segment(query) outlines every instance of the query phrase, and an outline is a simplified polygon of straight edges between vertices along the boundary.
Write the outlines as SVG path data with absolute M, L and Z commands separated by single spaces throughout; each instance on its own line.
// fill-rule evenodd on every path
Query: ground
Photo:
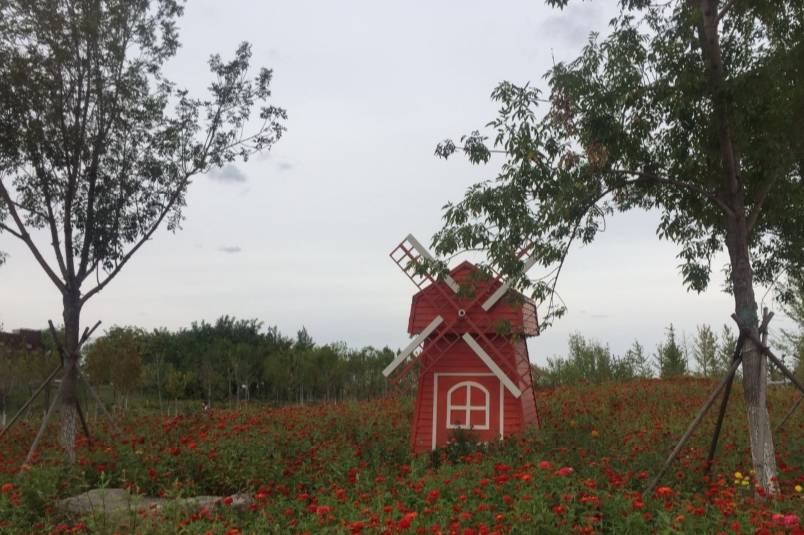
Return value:
M 668 381 L 655 380 L 539 391 L 538 401 L 544 429 L 499 444 L 479 445 L 461 441 L 435 455 L 411 456 L 408 435 L 413 402 L 407 399 L 276 408 L 252 405 L 240 411 L 214 410 L 167 418 L 151 413 L 124 416 L 122 436 L 110 437 L 100 421 L 96 425 L 100 438 L 91 447 L 84 441 L 79 445 L 77 466 L 64 467 L 53 434 L 33 468 L 24 474 L 16 473 L 35 432 L 34 425 L 18 427 L 0 446 L 0 533 L 304 533 L 627 533 L 803 533 L 804 499 L 804 412 L 797 413 L 775 437 L 780 471 L 781 497 L 767 500 L 757 499 L 753 490 L 744 409 L 738 387 L 729 410 L 712 476 L 705 476 L 703 468 L 714 419 L 710 416 L 653 493 L 643 498 L 641 492 L 715 384 L 709 380 L 683 379 Z M 110 519 L 100 515 L 68 516 L 56 507 L 58 500 L 100 487 L 123 488 L 149 496 L 250 495 L 254 500 L 243 508 L 224 500 L 217 506 L 150 509 Z M 769 406 L 776 425 L 797 395 L 790 387 L 771 388 Z

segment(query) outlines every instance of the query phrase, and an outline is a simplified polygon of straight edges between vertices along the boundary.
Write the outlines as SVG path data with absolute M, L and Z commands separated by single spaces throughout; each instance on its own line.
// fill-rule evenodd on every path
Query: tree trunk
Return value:
M 711 102 L 724 175 L 724 186 L 722 194 L 731 212 L 726 217 L 726 241 L 731 263 L 732 288 L 735 301 L 735 312 L 741 328 L 748 329 L 758 338 L 758 324 L 757 307 L 753 286 L 753 275 L 748 244 L 749 234 L 745 202 L 745 187 L 740 176 L 739 161 L 733 141 L 733 135 L 731 127 L 732 107 L 726 88 L 719 33 L 718 5 L 716 0 L 699 0 L 701 17 L 698 29 L 703 57 L 706 66 Z M 756 480 L 768 493 L 774 494 L 778 492 L 778 486 L 774 479 L 776 475 L 774 448 L 766 401 L 767 366 L 765 357 L 751 339 L 746 339 L 742 351 L 743 382 L 749 429 L 752 459 Z
M 161 373 L 161 355 L 157 355 L 157 366 L 156 370 L 157 376 L 157 386 L 159 406 L 161 415 L 163 412 L 163 400 L 162 396 Z
M 767 360 L 765 354 L 761 353 L 753 340 L 748 339 L 744 342 L 742 357 L 744 394 L 749 428 L 752 462 L 756 480 L 769 494 L 776 494 L 779 486 L 775 480 L 777 473 L 773 440 L 766 400 L 767 378 Z M 733 291 L 735 302 L 735 312 L 742 328 L 748 328 L 758 338 L 758 325 L 757 306 L 753 286 L 753 276 L 748 249 L 747 230 L 745 217 L 737 217 L 729 226 L 727 241 L 731 262 Z
M 79 292 L 67 290 L 63 296 L 64 343 L 65 357 L 64 367 L 66 371 L 62 378 L 63 384 L 62 388 L 61 409 L 60 443 L 71 463 L 75 461 L 75 446 L 77 403 L 78 362 L 80 355 L 78 351 L 81 305 Z

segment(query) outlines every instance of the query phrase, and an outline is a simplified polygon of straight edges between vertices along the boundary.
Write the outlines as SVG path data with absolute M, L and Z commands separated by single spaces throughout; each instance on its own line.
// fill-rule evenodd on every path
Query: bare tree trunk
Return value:
M 70 462 L 75 462 L 75 447 L 77 404 L 78 361 L 81 356 L 78 352 L 81 304 L 79 292 L 68 289 L 63 296 L 64 341 L 65 359 L 64 368 L 66 372 L 62 379 L 60 442 Z

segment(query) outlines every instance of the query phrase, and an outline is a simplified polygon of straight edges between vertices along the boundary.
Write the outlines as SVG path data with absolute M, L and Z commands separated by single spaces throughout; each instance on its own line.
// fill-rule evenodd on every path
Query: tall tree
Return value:
M 701 374 L 706 377 L 715 375 L 717 354 L 717 339 L 710 326 L 704 324 L 697 327 L 696 336 L 693 343 L 694 344 L 693 353 L 695 360 Z
M 682 347 L 678 345 L 673 324 L 668 327 L 665 341 L 657 346 L 656 357 L 660 378 L 666 378 L 680 376 L 686 374 L 687 365 L 687 361 Z
M 182 0 L 0 0 L 0 230 L 22 240 L 62 297 L 68 372 L 64 377 L 61 440 L 69 455 L 74 457 L 77 352 L 81 311 L 87 301 L 107 286 L 160 226 L 177 230 L 192 177 L 270 147 L 283 131 L 284 110 L 269 106 L 271 71 L 263 68 L 253 79 L 249 77 L 251 53 L 248 43 L 241 44 L 230 62 L 214 54 L 208 62 L 212 77 L 208 97 L 199 100 L 164 77 L 161 69 L 179 48 L 177 21 L 183 12 Z M 259 120 L 251 121 L 257 107 Z
M 648 378 L 652 376 L 653 372 L 652 367 L 644 350 L 644 347 L 640 344 L 638 340 L 634 340 L 633 344 L 626 352 L 624 359 L 625 361 L 633 371 L 634 376 L 641 378 Z
M 462 202 L 445 207 L 445 227 L 434 238 L 435 251 L 444 255 L 468 248 L 487 248 L 490 260 L 504 274 L 526 284 L 516 252 L 529 243 L 536 262 L 552 274 L 535 284 L 535 295 L 548 301 L 547 321 L 561 314 L 563 307 L 553 305 L 554 288 L 572 243 L 590 243 L 604 226 L 605 216 L 635 208 L 659 212 L 658 235 L 679 244 L 682 277 L 688 290 L 702 291 L 709 285 L 713 255 L 725 248 L 729 259 L 726 284 L 741 326 L 758 338 L 758 319 L 754 285 L 770 283 L 783 270 L 796 274 L 804 267 L 804 190 L 802 183 L 804 151 L 804 4 L 799 0 L 689 0 L 685 1 L 619 0 L 620 10 L 604 39 L 593 33 L 577 60 L 556 64 L 547 74 L 547 99 L 538 88 L 503 82 L 491 94 L 500 104 L 499 116 L 490 122 L 491 141 L 477 130 L 461 139 L 461 146 L 447 139 L 435 151 L 444 158 L 461 148 L 473 163 L 489 162 L 493 149 L 506 155 L 498 177 L 470 188 Z M 743 354 L 743 376 L 753 464 L 759 481 L 768 491 L 775 492 L 776 462 L 766 403 L 764 358 L 753 341 L 747 342 Z M 565 7 L 569 0 L 547 0 L 552 6 Z
M 733 330 L 728 324 L 724 324 L 717 347 L 716 368 L 715 374 L 725 374 L 731 365 L 737 340 Z

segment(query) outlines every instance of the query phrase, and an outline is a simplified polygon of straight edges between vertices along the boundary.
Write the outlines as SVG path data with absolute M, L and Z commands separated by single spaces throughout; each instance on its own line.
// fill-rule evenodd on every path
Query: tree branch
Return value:
M 64 291 L 66 289 L 65 285 L 58 277 L 44 258 L 34 243 L 29 234 L 16 209 L 15 204 L 12 200 L 4 184 L 0 181 L 0 198 L 5 204 L 8 209 L 11 216 L 18 228 L 18 232 L 13 231 L 3 224 L 3 228 L 10 231 L 11 233 L 26 244 L 40 265 L 54 284 L 55 284 L 60 291 Z
M 151 227 L 142 237 L 120 260 L 111 272 L 91 290 L 84 295 L 81 300 L 82 305 L 99 292 L 121 271 L 124 266 L 142 245 L 151 237 L 161 224 L 164 219 L 173 207 L 181 194 L 186 189 L 190 177 L 194 173 L 190 173 L 185 175 L 180 186 L 173 194 L 157 219 Z
M 714 193 L 706 190 L 695 184 L 661 176 L 656 174 L 642 171 L 638 171 L 614 169 L 613 173 L 627 174 L 637 177 L 637 180 L 628 183 L 647 182 L 652 182 L 674 186 L 692 193 L 696 193 L 705 197 L 714 203 L 728 214 L 733 216 L 733 210 Z
M 716 22 L 720 22 L 725 15 L 733 6 L 735 2 L 735 0 L 728 0 L 725 5 L 721 8 L 717 15 Z
M 778 178 L 777 174 L 764 182 L 757 193 L 755 200 L 755 204 L 748 217 L 747 222 L 747 229 L 750 234 L 757 221 L 762 210 L 765 201 L 770 191 Z

